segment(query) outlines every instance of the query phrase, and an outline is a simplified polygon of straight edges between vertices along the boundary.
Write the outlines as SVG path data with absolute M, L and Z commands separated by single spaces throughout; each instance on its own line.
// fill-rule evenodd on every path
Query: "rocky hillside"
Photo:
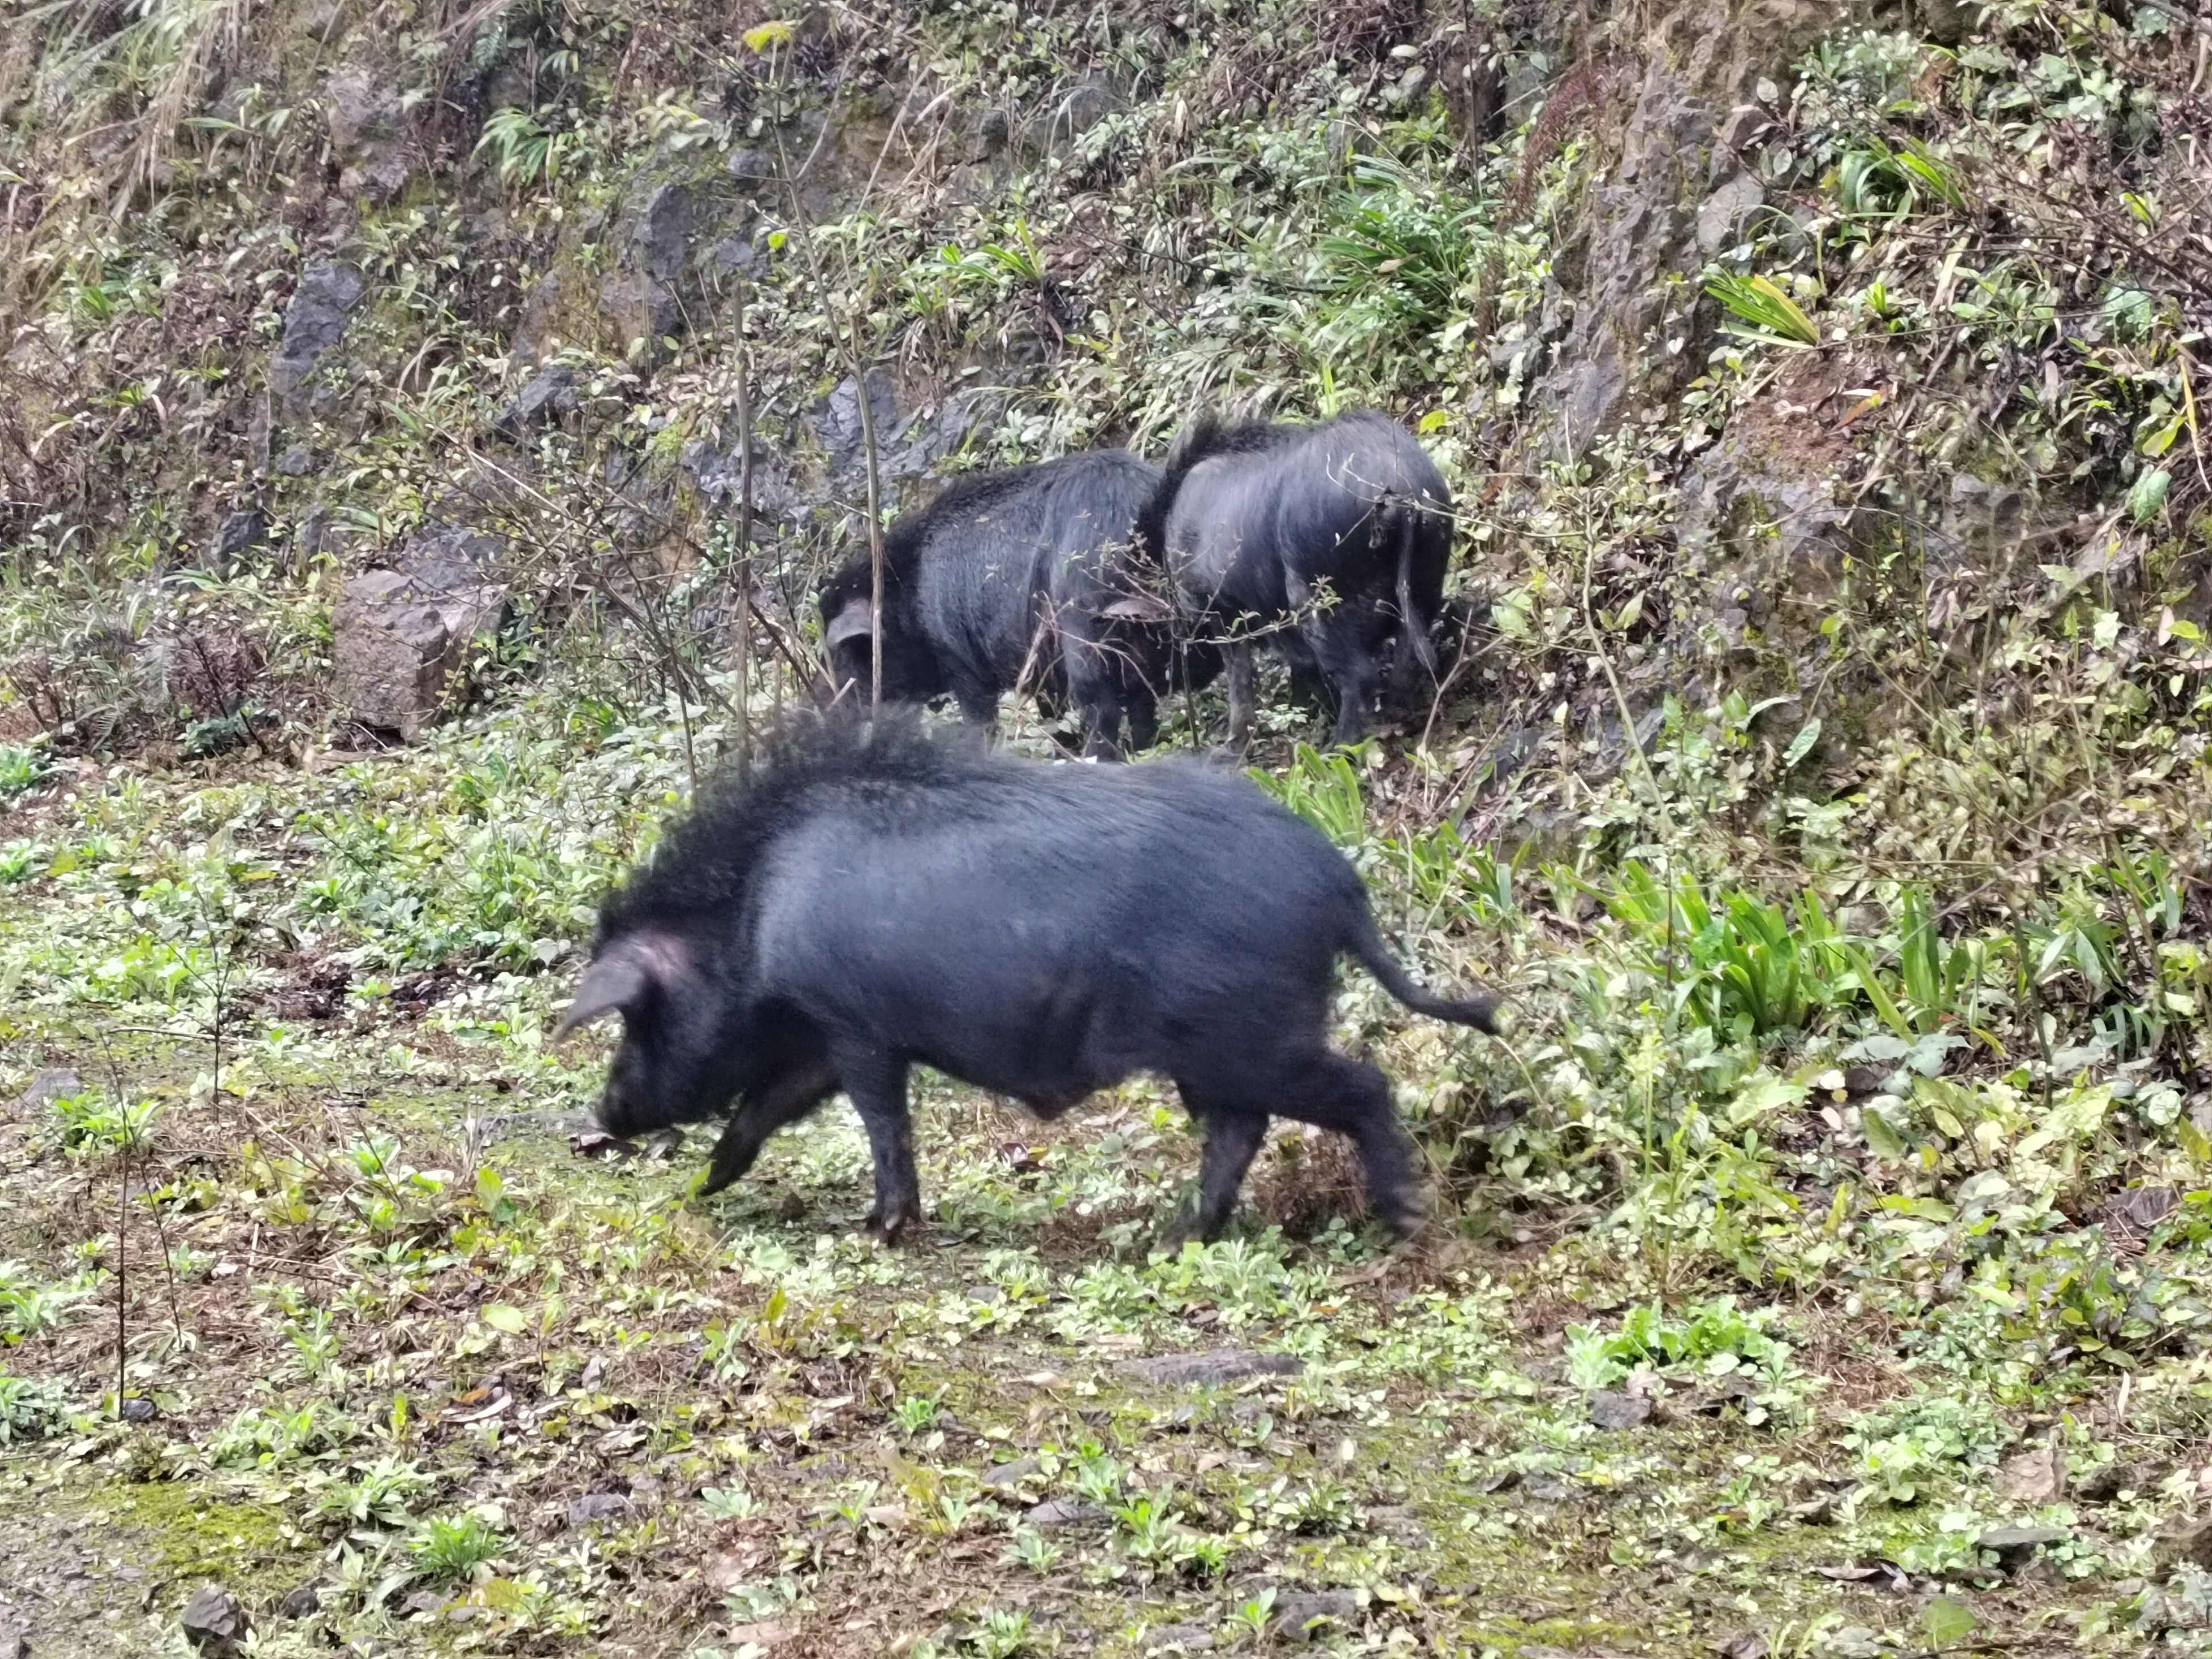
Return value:
M 0 1553 L 39 1564 L 0 1612 L 46 1652 L 222 1651 L 246 1620 L 269 1650 L 1137 1654 L 1314 1638 L 1348 1652 L 2201 1652 L 2212 1635 L 2203 1371 L 2212 1346 L 2212 29 L 2170 0 L 1819 4 L 1808 0 L 862 0 L 796 10 L 675 0 L 0 0 L 0 1206 L 22 1224 L 0 1249 Z M 1146 1256 L 1194 1163 L 1169 1095 L 1133 1083 L 1049 1132 L 934 1083 L 923 1118 L 933 1242 L 894 1257 L 846 1236 L 864 1207 L 859 1141 L 826 1114 L 716 1206 L 685 1202 L 697 1160 L 592 1132 L 597 1057 L 544 1048 L 599 894 L 700 774 L 814 683 L 822 574 L 958 473 L 1109 443 L 1158 456 L 1201 410 L 1317 415 L 1362 405 L 1397 416 L 1443 468 L 1459 515 L 1441 685 L 1349 756 L 1272 671 L 1254 772 L 1358 863 L 1396 945 L 1430 974 L 1510 990 L 1505 1038 L 1457 1042 L 1346 984 L 1342 1035 L 1385 1065 L 1431 1160 L 1442 1237 L 1410 1260 L 1380 1254 L 1334 1143 L 1279 1136 L 1254 1176 L 1255 1224 L 1224 1245 Z M 1166 744 L 1218 738 L 1212 693 L 1176 708 Z M 1008 742 L 1047 755 L 1054 734 L 1009 700 Z
M 2184 675 L 2207 610 L 2191 345 L 2205 319 L 2199 33 L 2165 6 L 1963 8 L 1853 16 L 1784 0 L 1634 6 L 1602 20 L 1534 4 L 1103 8 L 1084 21 L 960 4 L 737 19 L 686 8 L 148 3 L 27 11 L 5 60 L 9 408 L 3 417 L 13 725 L 81 749 L 143 741 L 304 746 L 416 728 L 495 623 L 512 656 L 594 639 L 611 695 L 731 702 L 715 680 L 762 658 L 788 676 L 808 663 L 806 592 L 835 550 L 951 471 L 1114 441 L 1157 451 L 1190 410 L 1383 405 L 1419 427 L 1460 494 L 1470 651 L 1440 717 L 1462 772 L 1580 759 L 1621 725 L 1744 686 L 1796 699 L 1766 725 L 1821 723 L 1828 760 L 1888 685 L 1989 661 L 2012 620 L 2065 605 L 2045 567 L 2075 570 Z

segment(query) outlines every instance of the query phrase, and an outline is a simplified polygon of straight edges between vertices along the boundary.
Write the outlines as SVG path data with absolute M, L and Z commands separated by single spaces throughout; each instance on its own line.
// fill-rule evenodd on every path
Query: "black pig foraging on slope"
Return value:
M 890 1239 L 921 1213 L 908 1111 L 907 1071 L 918 1062 L 1054 1117 L 1138 1071 L 1171 1078 L 1205 1134 L 1200 1203 L 1181 1230 L 1211 1238 L 1224 1225 L 1272 1113 L 1341 1131 L 1357 1143 L 1376 1215 L 1402 1231 L 1417 1217 L 1410 1149 L 1382 1073 L 1326 1046 L 1335 957 L 1355 957 L 1401 1001 L 1428 1016 L 1492 1030 L 1492 999 L 1449 1000 L 1417 986 L 1382 942 L 1358 877 L 1324 836 L 1237 775 L 1181 758 L 1120 767 L 1036 763 L 928 738 L 909 716 L 865 721 L 832 715 L 789 727 L 750 776 L 714 782 L 603 908 L 593 957 L 556 1037 L 610 1012 L 625 1022 L 598 1115 L 616 1135 L 734 1113 L 712 1156 L 708 1193 L 743 1176 L 769 1135 L 843 1091 L 864 1122 L 875 1164 L 874 1231 Z
M 1439 613 L 1451 542 L 1451 495 L 1440 472 L 1417 441 L 1385 414 L 1358 410 L 1315 426 L 1198 420 L 1171 448 L 1162 483 L 1139 519 L 1139 550 L 1149 568 L 1166 573 L 1196 635 L 1217 646 L 1227 668 L 1231 739 L 1249 739 L 1255 714 L 1252 642 L 1265 638 L 1283 652 L 1297 679 L 1322 681 L 1337 705 L 1332 741 L 1350 744 L 1366 733 L 1382 684 L 1386 650 L 1394 638 L 1431 677 L 1437 666 L 1431 631 Z M 1200 684 L 1213 664 L 1194 661 L 1190 678 Z
M 884 536 L 882 693 L 891 702 L 921 702 L 949 692 L 969 721 L 988 728 L 1001 693 L 1027 686 L 1050 717 L 1071 700 L 1082 716 L 1087 755 L 1117 757 L 1125 714 L 1134 747 L 1149 747 L 1157 738 L 1157 700 L 1167 688 L 1171 610 L 1164 594 L 1146 593 L 1133 581 L 1131 552 L 1133 522 L 1160 480 L 1159 471 L 1127 451 L 1103 450 L 955 481 L 924 508 L 902 516 Z M 866 556 L 848 562 L 824 587 L 818 600 L 832 680 L 866 702 L 872 685 L 873 574 Z

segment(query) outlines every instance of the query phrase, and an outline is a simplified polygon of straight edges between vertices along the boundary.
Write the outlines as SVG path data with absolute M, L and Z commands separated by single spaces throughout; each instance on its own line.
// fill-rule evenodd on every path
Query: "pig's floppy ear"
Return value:
M 870 635 L 872 629 L 872 605 L 866 598 L 856 598 L 846 605 L 827 628 L 824 637 L 825 645 L 833 648 L 853 638 Z
M 641 953 L 619 947 L 592 963 L 580 982 L 574 1000 L 553 1031 L 552 1041 L 558 1043 L 582 1026 L 609 1013 L 626 1009 L 642 1000 L 653 986 L 653 975 Z

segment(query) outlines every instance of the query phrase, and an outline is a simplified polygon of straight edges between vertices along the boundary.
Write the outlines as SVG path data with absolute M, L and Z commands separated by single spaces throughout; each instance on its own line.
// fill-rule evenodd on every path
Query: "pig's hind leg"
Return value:
M 1163 1237 L 1162 1243 L 1173 1246 L 1189 1237 L 1209 1243 L 1219 1237 L 1234 1212 L 1243 1180 L 1265 1136 L 1269 1114 L 1242 1103 L 1229 1103 L 1208 1097 L 1180 1082 L 1178 1087 L 1186 1105 L 1206 1133 L 1200 1163 L 1200 1192 L 1194 1210 L 1176 1221 Z
M 1324 1048 L 1284 1056 L 1253 1083 L 1275 1113 L 1347 1134 L 1360 1152 L 1371 1211 L 1379 1220 L 1404 1237 L 1418 1231 L 1423 1218 L 1420 1188 L 1414 1176 L 1415 1149 L 1396 1115 L 1387 1077 L 1375 1066 Z
M 876 1198 L 865 1225 L 885 1243 L 895 1243 L 908 1224 L 919 1224 L 921 1215 L 908 1098 L 908 1066 L 904 1056 L 873 1044 L 854 1043 L 833 1045 L 831 1057 L 843 1085 L 864 1125 L 871 1145 Z

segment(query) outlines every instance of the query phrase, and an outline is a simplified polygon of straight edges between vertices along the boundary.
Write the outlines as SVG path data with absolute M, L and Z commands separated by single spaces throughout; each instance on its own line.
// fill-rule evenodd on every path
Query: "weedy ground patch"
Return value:
M 2205 1200 L 2190 1184 L 2129 1184 L 2127 1172 L 2188 1166 L 2183 1116 L 2160 1154 L 2158 1090 L 1964 1067 L 1925 1036 L 1955 1030 L 1988 962 L 1947 975 L 1815 917 L 1675 884 L 1675 955 L 1663 960 L 1667 889 L 1634 864 L 1594 903 L 1588 882 L 1455 862 L 1464 889 L 1422 884 L 1426 854 L 1366 830 L 1362 769 L 1291 757 L 1285 793 L 1354 841 L 1387 902 L 1462 907 L 1452 956 L 1514 960 L 1524 929 L 1552 960 L 1516 1031 L 1495 1045 L 1401 1021 L 1364 982 L 1342 993 L 1346 1036 L 1385 1049 L 1431 1158 L 1445 1221 L 1420 1250 L 1386 1253 L 1324 1142 L 1279 1130 L 1234 1237 L 1152 1253 L 1194 1172 L 1195 1144 L 1167 1093 L 1140 1081 L 1053 1127 L 941 1082 L 922 1091 L 927 1236 L 897 1251 L 866 1242 L 866 1151 L 840 1109 L 773 1143 L 761 1170 L 717 1203 L 687 1200 L 704 1146 L 610 1147 L 586 1133 L 597 1056 L 544 1046 L 563 975 L 508 969 L 488 941 L 400 996 L 434 906 L 486 931 L 501 914 L 435 873 L 507 803 L 599 862 L 562 882 L 583 892 L 625 858 L 662 793 L 599 788 L 606 769 L 672 778 L 674 741 L 547 747 L 506 715 L 459 729 L 423 754 L 321 777 L 124 778 L 49 803 L 10 925 L 6 1196 L 4 1530 L 104 1612 L 61 1628 L 88 1654 L 173 1644 L 183 1592 L 211 1581 L 241 1600 L 265 1650 L 933 1652 L 1135 1652 L 1275 1644 L 1291 1619 L 1332 1650 L 1692 1652 L 1757 1638 L 1775 1651 L 1919 1651 L 1942 1636 L 2056 1651 L 2130 1644 L 2193 1473 Z M 467 782 L 507 743 L 546 763 L 488 804 Z M 1908 892 L 1888 925 L 1909 942 L 1927 913 Z M 437 802 L 392 836 L 385 801 Z

